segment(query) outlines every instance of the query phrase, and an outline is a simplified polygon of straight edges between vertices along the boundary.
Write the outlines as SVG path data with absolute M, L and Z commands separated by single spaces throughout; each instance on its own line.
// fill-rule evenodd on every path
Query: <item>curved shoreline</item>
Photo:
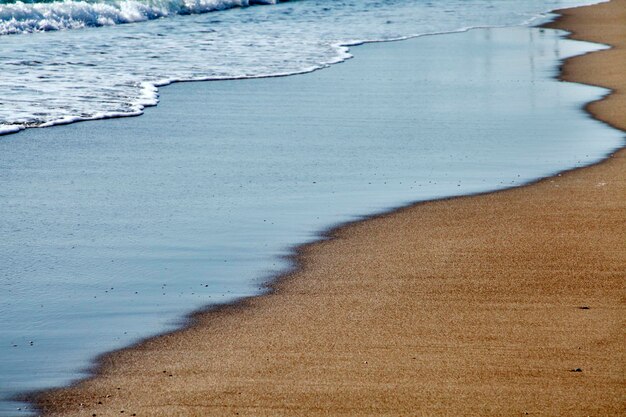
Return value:
M 476 196 L 459 197 L 430 202 L 419 203 L 392 211 L 392 212 L 370 218 L 365 222 L 360 221 L 348 224 L 332 230 L 329 232 L 324 234 L 322 240 L 314 243 L 305 245 L 296 249 L 296 253 L 292 256 L 298 268 L 284 276 L 279 277 L 278 280 L 271 284 L 270 287 L 272 290 L 269 294 L 248 298 L 234 305 L 220 307 L 215 310 L 209 310 L 208 315 L 206 311 L 197 313 L 192 316 L 196 322 L 191 324 L 193 326 L 178 331 L 141 342 L 132 348 L 123 349 L 123 350 L 107 354 L 99 358 L 99 365 L 96 371 L 97 375 L 95 379 L 91 379 L 79 383 L 72 388 L 65 388 L 48 392 L 38 396 L 35 400 L 42 410 L 48 411 L 52 414 L 64 411 L 71 413 L 79 411 L 86 414 L 91 411 L 90 407 L 93 405 L 93 412 L 100 416 L 109 413 L 119 415 L 121 409 L 120 404 L 131 404 L 126 401 L 123 396 L 128 394 L 127 399 L 134 396 L 133 392 L 125 391 L 122 393 L 116 393 L 118 387 L 111 388 L 124 379 L 125 378 L 119 379 L 122 374 L 126 374 L 126 381 L 130 380 L 131 385 L 144 380 L 135 378 L 136 377 L 128 372 L 132 372 L 124 368 L 129 365 L 133 365 L 134 361 L 131 361 L 133 356 L 133 351 L 142 351 L 146 353 L 144 360 L 147 358 L 146 362 L 150 362 L 150 353 L 159 357 L 159 348 L 161 353 L 170 351 L 171 347 L 168 348 L 168 344 L 170 345 L 178 346 L 179 349 L 185 351 L 184 347 L 180 346 L 181 341 L 176 340 L 179 336 L 183 338 L 185 334 L 196 333 L 202 328 L 206 329 L 207 326 L 212 325 L 210 329 L 218 339 L 213 341 L 218 341 L 225 330 L 222 329 L 226 329 L 231 330 L 231 333 L 239 333 L 240 329 L 234 328 L 233 323 L 242 318 L 253 316 L 253 317 L 263 313 L 263 311 L 259 311 L 270 307 L 274 310 L 271 315 L 275 315 L 275 321 L 280 321 L 280 315 L 277 313 L 283 313 L 287 316 L 291 315 L 293 320 L 293 313 L 294 311 L 289 312 L 289 306 L 293 309 L 298 308 L 295 305 L 293 300 L 288 300 L 290 305 L 277 305 L 281 304 L 285 301 L 285 297 L 294 297 L 294 292 L 295 290 L 296 298 L 300 294 L 300 301 L 303 301 L 302 298 L 320 298 L 317 301 L 323 304 L 327 300 L 323 295 L 319 297 L 320 293 L 319 289 L 313 288 L 317 285 L 321 285 L 320 282 L 324 285 L 332 285 L 337 283 L 332 278 L 325 280 L 329 282 L 324 282 L 322 277 L 319 276 L 320 273 L 330 275 L 327 269 L 328 265 L 341 268 L 341 262 L 345 261 L 346 259 L 340 255 L 339 256 L 335 253 L 341 253 L 341 251 L 337 251 L 337 247 L 344 248 L 343 253 L 351 254 L 349 262 L 354 260 L 351 258 L 357 258 L 364 262 L 369 261 L 368 257 L 364 258 L 357 256 L 359 254 L 350 253 L 350 249 L 355 247 L 360 247 L 361 243 L 359 243 L 358 238 L 361 238 L 366 235 L 370 235 L 369 240 L 375 240 L 374 245 L 372 246 L 364 245 L 368 247 L 378 248 L 380 246 L 380 242 L 386 242 L 390 239 L 395 240 L 393 236 L 389 236 L 389 231 L 406 232 L 396 226 L 411 222 L 414 227 L 415 225 L 415 217 L 418 217 L 417 224 L 421 223 L 420 216 L 425 215 L 432 215 L 439 220 L 446 219 L 446 216 L 442 217 L 436 213 L 430 213 L 428 212 L 444 211 L 448 217 L 452 217 L 452 221 L 456 221 L 458 216 L 455 211 L 459 207 L 449 207 L 452 206 L 458 206 L 465 203 L 463 202 L 475 202 L 478 200 L 505 200 L 512 195 L 516 195 L 523 194 L 533 193 L 533 190 L 539 187 L 553 187 L 552 182 L 558 181 L 557 185 L 566 188 L 568 183 L 577 182 L 584 182 L 589 180 L 589 178 L 585 179 L 584 176 L 593 177 L 593 173 L 592 170 L 606 171 L 612 168 L 618 170 L 623 173 L 623 164 L 624 150 L 622 149 L 605 161 L 591 167 L 587 167 L 580 169 L 576 169 L 560 175 L 560 178 L 549 178 L 540 180 L 533 185 L 524 187 L 500 191 L 493 193 L 484 194 Z M 362 406 L 358 411 L 351 407 L 355 405 L 352 401 L 344 401 L 344 407 L 327 408 L 323 407 L 318 409 L 310 408 L 303 409 L 301 408 L 291 408 L 285 407 L 286 405 L 283 397 L 280 397 L 281 402 L 277 405 L 283 405 L 283 410 L 271 408 L 266 401 L 264 404 L 261 399 L 269 400 L 257 392 L 249 391 L 247 402 L 253 405 L 243 411 L 254 414 L 273 411 L 278 413 L 279 411 L 292 413 L 296 410 L 300 412 L 316 412 L 321 413 L 325 411 L 331 410 L 334 412 L 348 412 L 352 414 L 352 412 L 362 411 Z M 620 110 L 607 114 L 602 109 L 598 110 L 597 108 L 599 103 L 613 102 L 617 93 L 613 93 L 606 96 L 603 100 L 591 103 L 586 107 L 591 114 L 598 119 L 608 123 L 615 127 L 625 130 L 626 126 L 623 120 L 619 119 Z M 162 407 L 158 409 L 142 410 L 146 412 L 137 415 L 147 414 L 152 415 L 157 415 L 161 413 L 168 415 L 179 413 L 189 414 L 190 410 L 183 408 L 179 408 L 175 409 Z M 571 70 L 571 62 L 576 61 L 580 61 L 580 59 L 589 59 L 587 58 L 576 57 L 568 60 L 564 65 L 564 70 L 563 77 L 569 81 L 581 82 L 577 79 L 571 79 L 571 77 L 577 77 L 576 69 Z M 385 267 L 380 265 L 370 266 L 365 269 L 376 269 L 377 266 L 383 268 L 378 273 L 382 273 L 385 278 L 390 278 L 386 275 L 397 273 L 395 270 L 395 266 L 392 262 Z M 407 411 L 411 409 L 403 408 L 388 408 L 386 406 L 380 409 L 369 409 L 370 413 L 388 412 L 392 412 L 392 410 L 396 412 Z M 562 21 L 570 18 L 560 19 L 556 22 L 548 26 L 561 29 L 570 29 L 571 27 L 567 21 Z M 228 403 L 231 405 L 224 405 L 228 402 L 222 401 L 221 405 L 213 404 L 216 408 L 213 410 L 224 410 L 224 406 L 231 408 L 243 407 L 243 403 L 239 402 L 235 403 Z M 621 84 L 615 85 L 603 85 L 602 81 L 596 81 L 603 87 L 608 87 L 616 91 L 621 95 L 623 90 L 623 81 L 620 81 Z M 588 57 L 597 54 L 605 53 L 618 51 L 618 53 L 623 53 L 623 47 L 621 44 L 614 48 L 606 51 L 596 52 L 590 55 L 585 55 L 581 57 Z M 444 412 L 454 414 L 454 408 L 447 407 L 449 408 L 435 409 L 425 409 L 421 411 L 436 412 Z M 102 394 L 102 397 L 107 398 L 102 405 L 91 401 L 95 399 L 94 396 L 99 398 L 98 392 Z M 344 353 L 348 352 L 355 358 L 362 356 L 362 352 L 357 351 L 356 354 L 353 349 L 345 349 Z M 623 202 L 619 201 L 614 202 L 617 206 L 617 215 L 623 212 Z M 303 350 L 305 349 L 294 349 L 293 354 L 299 354 L 306 357 L 308 353 Z M 369 286 L 366 290 L 362 290 L 361 294 L 352 294 L 352 298 L 357 298 L 363 295 L 363 292 L 366 294 L 371 292 Z M 478 205 L 483 209 L 485 204 L 488 206 L 495 203 L 493 201 L 484 201 Z M 621 308 L 623 311 L 623 302 L 617 303 L 617 307 L 613 306 L 617 311 L 618 316 Z M 617 239 L 618 246 L 617 247 L 618 251 L 617 255 L 618 261 L 624 257 L 624 253 L 619 253 L 619 239 Z M 613 1 L 612 5 L 618 4 L 617 8 L 625 6 L 623 1 Z M 335 341 L 335 336 L 339 336 L 336 334 L 326 335 L 328 341 Z M 619 262 L 613 266 L 618 275 L 618 279 L 621 272 L 619 269 Z M 449 309 L 454 310 L 454 309 L 451 305 L 447 305 L 443 311 L 446 314 L 450 312 Z M 109 394 L 109 398 L 103 394 L 107 389 L 111 389 L 115 395 Z M 287 396 L 292 387 L 288 385 L 286 392 L 282 392 L 283 395 Z M 239 366 L 237 362 L 233 368 L 229 368 L 228 371 L 238 370 Z M 356 361 L 358 362 L 357 366 L 365 364 L 368 364 L 368 359 L 364 361 Z M 336 296 L 347 299 L 350 294 L 343 294 L 343 293 Z M 474 211 L 472 215 L 483 215 L 482 211 Z M 276 300 L 277 304 L 273 305 L 272 300 L 277 297 L 281 297 L 281 300 Z M 467 402 L 473 400 L 470 398 L 464 398 L 464 405 L 467 406 Z M 202 406 L 198 404 L 196 407 L 202 407 L 199 409 L 207 411 L 206 406 Z M 162 376 L 161 371 L 151 372 L 157 375 L 155 376 Z M 420 246 L 420 250 L 424 250 L 427 252 L 431 249 Z M 392 297 L 402 297 L 403 293 L 397 293 Z M 344 308 L 343 313 L 348 312 L 349 313 L 354 310 Z M 311 274 L 318 277 L 318 280 L 314 279 L 309 279 Z M 414 262 L 408 262 L 413 264 L 413 270 L 409 273 L 415 273 L 415 266 Z M 453 361 L 460 359 L 456 357 L 451 357 L 447 359 Z M 514 411 L 510 409 L 500 409 L 500 412 Z M 312 297 L 307 296 L 302 297 L 301 292 L 303 291 Z M 124 406 L 128 413 L 132 413 L 131 408 Z M 448 244 L 454 245 L 453 239 L 448 239 Z M 593 207 L 596 211 L 596 212 L 600 210 L 600 205 L 598 202 L 598 207 Z M 349 267 L 359 266 L 359 264 L 353 262 Z M 619 191 L 623 189 L 623 184 L 621 184 L 621 189 L 617 191 L 616 196 L 620 195 Z M 565 376 L 559 376 L 565 379 L 572 375 L 564 374 Z M 142 368 L 134 368 L 139 370 L 143 369 L 149 373 L 152 371 Z M 79 402 L 85 404 L 84 408 L 78 406 Z M 443 328 L 436 328 L 437 332 L 444 331 Z M 366 350 L 365 345 L 356 345 L 361 348 Z M 375 306 L 379 300 L 371 300 Z M 590 39 L 586 36 L 583 40 L 590 40 L 595 41 L 595 39 Z M 282 335 L 289 339 L 293 335 Z M 394 250 L 391 255 L 396 255 L 398 251 Z M 596 308 L 594 304 L 591 311 L 595 312 Z M 576 15 L 578 9 L 574 9 L 573 14 Z M 569 12 L 565 11 L 565 16 L 570 16 Z M 168 407 L 174 407 L 177 405 L 172 403 Z M 491 409 L 487 410 L 495 413 L 496 409 Z M 622 110 L 624 105 L 623 98 L 621 102 Z M 317 329 L 327 329 L 327 327 L 323 326 Z M 620 363 L 618 367 L 619 369 L 620 365 L 623 369 L 624 364 Z M 619 102 L 617 105 L 611 104 L 611 106 L 615 106 L 619 108 Z M 432 259 L 433 263 L 437 263 L 437 259 Z M 463 294 L 461 293 L 456 295 L 462 298 Z M 231 397 L 233 394 L 236 398 L 238 394 L 230 393 Z M 473 410 L 470 408 L 464 408 L 461 410 Z M 142 357 L 138 357 L 137 362 L 141 361 Z M 350 369 L 353 371 L 360 372 L 360 370 L 354 369 Z M 141 403 L 140 408 L 143 408 L 145 403 Z M 369 363 L 374 364 L 375 362 L 370 359 Z M 570 308 L 575 309 L 576 305 L 572 305 Z M 597 6 L 591 6 L 591 8 L 601 8 Z M 617 118 L 611 116 L 611 114 L 616 114 Z M 386 232 L 387 236 L 384 236 L 383 228 Z M 413 246 L 416 242 L 408 242 Z M 393 284 L 388 284 L 386 290 L 389 290 L 389 286 Z M 393 367 L 393 363 L 389 363 L 388 366 Z M 466 230 L 462 229 L 456 231 L 463 232 Z M 327 247 L 331 246 L 335 246 L 329 250 Z M 296 326 L 292 329 L 299 329 L 299 326 Z M 432 375 L 436 376 L 438 375 L 435 371 Z M 179 402 L 177 407 L 181 407 L 181 402 Z M 581 411 L 577 410 L 571 409 L 567 411 Z M 425 278 L 420 274 L 419 279 Z M 112 408 L 104 409 L 107 405 Z M 505 203 L 505 205 L 512 203 L 510 201 Z M 470 366 L 466 370 L 474 369 Z M 620 404 L 613 404 L 618 408 Z M 338 322 L 341 318 L 335 317 Z M 280 365 L 279 363 L 277 370 L 280 370 Z M 359 400 L 363 401 L 367 399 L 361 398 Z M 619 235 L 620 231 L 618 227 L 617 232 Z M 583 367 L 582 368 L 585 372 L 587 368 Z M 392 223 L 391 227 L 386 223 Z M 353 243 L 355 239 L 357 239 L 357 243 Z M 418 284 L 418 290 L 422 285 Z M 339 300 L 339 306 L 343 300 Z M 411 333 L 411 336 L 415 337 L 415 334 Z M 251 345 L 254 351 L 255 345 Z M 366 354 L 365 359 L 370 358 Z M 450 369 L 444 368 L 448 371 L 453 371 Z M 446 381 L 439 381 L 440 383 L 444 382 L 444 386 Z M 120 365 L 114 364 L 119 361 Z M 387 398 L 389 398 L 390 393 L 388 392 Z M 383 360 L 382 356 L 377 358 Z M 171 361 L 172 366 L 176 364 Z M 563 371 L 569 371 L 569 369 L 564 369 Z M 406 219 L 407 216 L 413 219 Z M 320 259 L 326 262 L 319 262 Z M 354 286 L 355 282 L 353 280 L 352 285 Z M 217 352 L 217 349 L 210 350 Z M 391 384 L 393 383 L 388 381 L 387 384 Z M 431 233 L 429 229 L 426 233 Z M 410 239 L 405 236 L 405 240 Z M 427 325 L 427 323 L 422 323 L 422 325 Z M 253 339 L 258 341 L 258 337 Z M 341 383 L 339 383 L 339 388 L 341 388 Z M 453 400 L 448 398 L 448 402 Z M 613 42 L 603 42 L 606 43 L 615 43 Z M 595 72 L 592 68 L 591 73 Z M 621 225 L 618 221 L 617 226 Z M 607 5 L 605 3 L 599 6 Z M 622 229 L 621 231 L 622 235 L 624 232 Z M 377 236 L 379 240 L 374 239 Z M 360 271 L 361 273 L 365 273 L 365 271 Z M 505 406 L 508 404 L 499 404 Z M 482 411 L 487 411 L 486 409 L 482 409 Z M 196 403 L 197 399 L 192 402 Z M 616 101 L 620 101 L 619 97 Z M 434 225 L 438 225 L 435 221 Z M 463 237 L 467 239 L 467 235 Z M 502 275 L 502 271 L 498 274 Z M 384 317 L 382 318 L 386 319 L 389 317 Z M 230 354 L 234 352 L 226 352 Z M 488 354 L 486 358 L 490 358 Z M 426 365 L 426 363 L 422 363 L 422 365 Z M 460 389 L 463 387 L 458 387 L 456 388 Z M 278 397 L 274 397 L 275 401 Z M 376 404 L 380 404 L 379 400 Z M 352 244 L 349 240 L 352 239 Z M 349 249 L 348 252 L 344 249 Z M 434 353 L 430 352 L 431 356 Z M 469 364 L 465 363 L 466 367 Z M 190 376 L 187 373 L 187 378 Z M 154 402 L 151 400 L 147 402 Z M 259 407 L 253 409 L 252 407 Z M 474 239 L 471 235 L 470 238 Z M 588 6 L 586 9 L 590 9 Z M 620 62 L 618 57 L 618 63 Z M 458 224 L 456 224 L 458 230 Z M 310 276 L 304 279 L 308 275 Z M 417 295 L 418 293 L 412 293 Z M 104 388 L 108 386 L 110 388 Z M 197 336 L 202 337 L 203 335 Z M 332 240 L 327 239 L 332 238 Z M 581 265 L 582 267 L 586 265 Z M 576 312 L 577 314 L 581 312 Z M 328 333 L 333 333 L 332 331 Z M 610 186 L 605 187 L 609 188 Z

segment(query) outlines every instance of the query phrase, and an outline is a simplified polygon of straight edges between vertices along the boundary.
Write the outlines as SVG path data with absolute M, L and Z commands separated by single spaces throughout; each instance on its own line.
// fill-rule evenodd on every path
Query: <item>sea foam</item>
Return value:
M 274 4 L 279 0 L 159 0 L 144 2 L 134 0 L 112 1 L 100 3 L 67 0 L 62 2 L 40 3 L 26 3 L 19 1 L 15 3 L 0 5 L 0 35 L 71 29 L 106 26 L 145 21 L 175 15 L 184 15 L 204 13 L 238 7 L 245 7 L 256 4 Z
M 509 1 L 506 7 L 494 7 L 491 0 L 449 0 L 441 1 L 369 0 L 350 1 L 306 0 L 295 2 L 275 0 L 127 0 L 40 2 L 18 2 L 7 4 L 5 0 L 0 0 L 0 35 L 0 66 L 0 136 L 32 127 L 43 127 L 86 120 L 137 115 L 158 102 L 157 87 L 178 81 L 219 80 L 289 75 L 307 72 L 340 62 L 350 57 L 347 47 L 357 43 L 394 40 L 423 35 L 461 31 L 476 27 L 493 27 L 525 24 L 552 9 L 587 4 L 594 0 L 543 0 Z M 270 7 L 246 7 L 256 4 L 275 4 Z

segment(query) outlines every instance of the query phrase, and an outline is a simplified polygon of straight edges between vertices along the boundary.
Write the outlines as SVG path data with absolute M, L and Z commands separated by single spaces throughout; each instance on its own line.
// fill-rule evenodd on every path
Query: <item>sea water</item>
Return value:
M 622 134 L 590 119 L 581 109 L 582 105 L 607 93 L 602 89 L 555 81 L 560 59 L 602 47 L 563 39 L 560 32 L 520 27 L 421 37 L 408 41 L 364 45 L 351 49 L 357 58 L 321 71 L 291 77 L 176 84 L 163 89 L 163 102 L 141 117 L 97 121 L 43 129 L 30 129 L 0 139 L 0 370 L 0 415 L 15 415 L 24 405 L 8 399 L 21 392 L 65 384 L 82 376 L 96 355 L 179 325 L 187 312 L 204 306 L 227 302 L 263 291 L 261 282 L 290 266 L 285 257 L 295 245 L 314 239 L 325 228 L 415 201 L 501 189 L 525 183 L 556 172 L 597 161 L 622 144 Z M 142 23 L 0 37 L 10 45 L 54 38 L 47 46 L 64 48 L 62 39 L 105 39 L 116 31 L 168 23 L 207 18 L 203 15 L 170 17 Z M 217 12 L 213 16 L 273 13 L 273 9 L 310 7 L 307 1 Z M 501 7 L 507 15 L 511 7 L 496 6 L 483 9 L 487 19 Z M 240 58 L 221 56 L 236 71 Z M 108 82 L 106 71 L 123 64 L 114 60 L 100 77 Z M 130 104 L 134 99 L 130 89 L 123 97 Z M 55 112 L 69 110 L 58 102 Z M 257 53 L 251 45 L 246 60 Z M 190 51 L 189 63 L 198 58 Z M 73 102 L 69 95 L 58 99 Z M 20 101 L 28 102 L 28 91 Z
M 346 59 L 349 55 L 344 45 L 370 40 L 385 40 L 427 34 L 457 31 L 473 27 L 515 25 L 530 22 L 551 9 L 586 4 L 591 0 L 358 0 L 304 0 L 278 3 L 274 0 L 184 0 L 26 1 L 0 0 L 0 135 L 30 126 L 46 126 L 79 120 L 141 114 L 143 107 L 157 103 L 156 87 L 176 80 L 242 78 L 306 72 Z

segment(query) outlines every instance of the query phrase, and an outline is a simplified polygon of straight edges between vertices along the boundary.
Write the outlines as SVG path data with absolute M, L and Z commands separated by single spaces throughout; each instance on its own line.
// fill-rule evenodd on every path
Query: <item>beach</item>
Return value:
M 28 414 L 27 403 L 11 401 L 23 393 L 65 386 L 90 375 L 98 356 L 186 326 L 188 314 L 266 292 L 265 283 L 296 267 L 295 247 L 324 238 L 324 231 L 414 203 L 506 189 L 600 161 L 623 144 L 623 133 L 591 118 L 582 106 L 606 95 L 607 89 L 557 81 L 560 62 L 568 57 L 608 48 L 602 45 L 564 39 L 564 32 L 521 26 L 477 29 L 389 42 L 368 43 L 350 48 L 355 58 L 312 73 L 281 77 L 174 84 L 161 89 L 161 103 L 135 118 L 117 118 L 21 131 L 0 140 L 0 187 L 5 204 L 0 206 L 0 235 L 11 236 L 0 244 L 0 284 L 5 290 L 0 300 L 0 417 Z M 50 35 L 79 37 L 69 31 Z
M 626 253 L 624 150 L 617 151 L 600 164 L 570 171 L 521 187 L 485 194 L 420 203 L 330 230 L 322 240 L 299 247 L 295 256 L 296 269 L 272 282 L 269 293 L 195 314 L 190 326 L 102 356 L 93 376 L 70 387 L 43 392 L 32 399 L 45 415 L 310 415 L 616 415 L 624 414 L 624 285 Z M 567 10 L 551 27 L 573 31 L 573 38 L 613 45 L 611 49 L 568 59 L 563 66 L 562 79 L 610 88 L 614 93 L 585 107 L 595 118 L 626 131 L 624 80 L 626 1 L 614 0 L 609 3 Z

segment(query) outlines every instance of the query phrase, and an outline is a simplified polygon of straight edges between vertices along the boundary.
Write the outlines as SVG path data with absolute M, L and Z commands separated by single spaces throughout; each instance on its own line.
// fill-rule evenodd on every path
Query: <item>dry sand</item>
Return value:
M 302 247 L 296 260 L 302 269 L 277 281 L 273 293 L 215 311 L 198 314 L 192 327 L 149 340 L 134 347 L 103 356 L 96 376 L 71 388 L 51 391 L 36 397 L 36 403 L 50 415 L 120 416 L 231 415 L 406 415 L 626 415 L 626 341 L 624 337 L 626 257 L 626 163 L 623 149 L 601 164 L 563 174 L 526 187 L 491 194 L 424 203 L 331 231 L 333 239 Z M 588 106 L 595 117 L 626 130 L 626 0 L 616 0 L 611 3 L 564 11 L 564 17 L 551 26 L 574 30 L 574 37 L 614 45 L 614 49 L 571 59 L 564 66 L 564 79 L 609 87 L 616 92 L 606 99 Z

